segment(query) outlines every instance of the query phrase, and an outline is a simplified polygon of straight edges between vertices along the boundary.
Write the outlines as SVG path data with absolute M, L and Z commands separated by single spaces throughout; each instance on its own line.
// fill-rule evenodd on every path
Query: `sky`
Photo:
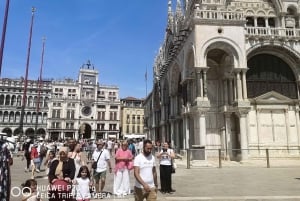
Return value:
M 42 51 L 42 38 L 46 38 L 45 46 L 43 72 L 42 79 L 59 79 L 70 78 L 77 80 L 80 67 L 89 60 L 99 72 L 99 84 L 119 86 L 120 98 L 130 97 L 143 98 L 153 89 L 153 70 L 154 60 L 160 46 L 164 39 L 167 21 L 168 0 L 43 0 L 10 0 L 5 43 L 2 66 L 1 78 L 16 78 L 25 77 L 25 72 L 28 48 L 32 5 L 36 8 L 34 15 L 28 79 L 38 80 Z M 2 30 L 6 0 L 0 0 L 0 30 Z M 147 83 L 144 77 L 147 70 Z

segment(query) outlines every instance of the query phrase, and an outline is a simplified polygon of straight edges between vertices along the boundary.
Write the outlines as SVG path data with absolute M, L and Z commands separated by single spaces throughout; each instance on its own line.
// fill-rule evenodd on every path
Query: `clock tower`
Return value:
M 94 69 L 94 65 L 91 64 L 89 60 L 88 61 L 88 62 L 81 67 L 79 74 L 78 85 L 79 83 L 79 96 L 80 94 L 79 100 L 80 102 L 78 115 L 79 113 L 79 127 L 82 129 L 79 129 L 79 137 L 82 138 L 90 138 L 92 137 L 92 133 L 96 118 L 96 103 L 97 99 L 98 79 L 98 71 Z

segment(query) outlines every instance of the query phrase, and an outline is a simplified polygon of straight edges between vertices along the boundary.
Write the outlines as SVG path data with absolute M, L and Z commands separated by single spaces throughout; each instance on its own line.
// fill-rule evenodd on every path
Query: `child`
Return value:
M 23 194 L 22 201 L 43 201 L 39 198 L 37 188 L 37 181 L 33 179 L 30 179 L 26 180 L 24 184 L 22 185 L 23 187 L 23 189 L 22 196 Z
M 76 188 L 76 200 L 79 201 L 90 201 L 91 195 L 90 191 L 90 187 L 92 187 L 92 183 L 90 179 L 90 173 L 87 166 L 81 166 L 78 173 L 77 178 L 74 179 L 74 184 L 76 185 L 75 190 Z
M 46 160 L 44 163 L 44 166 L 48 167 L 46 169 L 46 173 L 47 177 L 46 175 L 45 179 L 48 179 L 49 168 L 50 168 L 52 161 L 56 159 L 55 156 L 55 152 L 53 151 L 49 151 L 47 155 Z

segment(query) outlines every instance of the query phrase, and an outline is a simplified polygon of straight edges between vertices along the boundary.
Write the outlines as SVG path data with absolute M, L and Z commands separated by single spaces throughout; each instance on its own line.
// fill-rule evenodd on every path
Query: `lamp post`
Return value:
M 2 65 L 3 55 L 4 47 L 6 32 L 7 22 L 8 16 L 9 6 L 10 0 L 7 0 L 6 3 L 5 13 L 4 18 L 3 26 L 2 35 L 1 41 L 0 54 L 0 76 L 1 78 Z
M 30 32 L 28 46 L 27 56 L 26 69 L 25 73 L 24 88 L 21 111 L 20 120 L 19 131 L 22 138 L 24 134 L 23 129 L 23 123 L 25 111 L 26 104 L 26 100 L 28 80 L 28 74 L 30 58 L 30 53 L 31 45 L 32 33 L 34 17 L 35 7 L 32 7 L 32 14 L 30 28 Z

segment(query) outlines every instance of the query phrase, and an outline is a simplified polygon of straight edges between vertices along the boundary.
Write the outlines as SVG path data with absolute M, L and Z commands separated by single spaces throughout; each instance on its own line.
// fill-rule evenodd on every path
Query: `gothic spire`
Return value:
M 172 5 L 172 0 L 169 0 L 168 3 L 168 22 L 167 29 L 168 31 L 172 31 L 173 33 L 173 25 L 174 21 L 173 20 Z

